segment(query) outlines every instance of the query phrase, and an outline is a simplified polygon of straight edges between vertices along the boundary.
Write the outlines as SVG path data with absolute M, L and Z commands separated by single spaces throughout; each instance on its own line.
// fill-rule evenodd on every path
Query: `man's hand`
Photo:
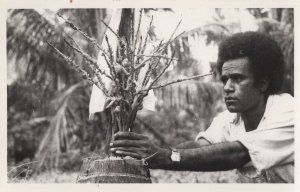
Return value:
M 238 141 L 227 142 L 210 145 L 208 141 L 198 143 L 194 143 L 182 146 L 186 149 L 177 149 L 180 153 L 181 159 L 179 164 L 172 164 L 171 155 L 171 149 L 164 149 L 152 143 L 146 136 L 130 132 L 119 132 L 115 134 L 115 140 L 111 144 L 111 151 L 118 156 L 130 156 L 139 159 L 146 159 L 151 169 L 152 168 L 158 168 L 174 170 L 197 171 L 223 171 L 242 167 L 251 160 L 247 149 Z
M 151 168 L 158 168 L 162 167 L 167 166 L 172 163 L 170 158 L 171 154 L 171 150 L 162 148 L 151 142 L 148 137 L 143 135 L 131 132 L 119 132 L 114 135 L 114 141 L 111 142 L 110 147 L 111 152 L 119 156 L 128 156 L 139 159 L 143 159 L 147 160 L 148 163 Z

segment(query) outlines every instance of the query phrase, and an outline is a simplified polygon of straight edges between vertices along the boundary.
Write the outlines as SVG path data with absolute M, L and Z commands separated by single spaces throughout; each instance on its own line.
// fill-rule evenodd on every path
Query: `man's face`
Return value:
M 254 87 L 254 77 L 252 72 L 250 66 L 249 60 L 245 57 L 245 58 L 234 59 L 228 61 L 223 64 L 222 71 L 221 79 L 224 85 L 225 98 L 225 102 L 227 107 L 230 112 L 245 113 L 250 110 L 256 107 L 259 102 L 263 97 L 263 95 L 258 88 Z

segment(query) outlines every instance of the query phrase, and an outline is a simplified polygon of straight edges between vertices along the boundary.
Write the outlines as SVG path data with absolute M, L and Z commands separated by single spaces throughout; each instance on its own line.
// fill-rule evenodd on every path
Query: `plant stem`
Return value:
M 151 87 L 150 90 L 152 89 L 156 89 L 160 88 L 165 87 L 172 84 L 179 83 L 185 81 L 191 80 L 203 77 L 212 75 L 215 73 L 210 73 L 202 75 L 191 76 L 193 77 L 188 77 L 180 79 L 179 79 L 165 83 L 154 86 Z M 146 89 L 142 89 L 144 90 L 140 90 L 138 94 L 142 93 L 148 90 Z
M 73 30 L 77 31 L 82 35 L 90 42 L 94 45 L 100 50 L 104 52 L 104 50 L 98 43 L 96 39 L 91 37 L 86 33 L 83 31 L 73 23 L 67 19 L 62 16 L 61 14 L 57 13 L 57 15 L 65 21 Z
M 98 72 L 103 75 L 112 80 L 112 77 L 108 75 L 105 71 L 102 71 L 98 65 L 96 60 L 91 57 L 81 49 L 80 48 L 80 47 L 77 48 L 71 44 L 67 41 L 65 39 L 66 44 L 76 51 L 78 53 L 82 55 L 91 65 L 88 66 L 91 67 L 96 74 L 99 74 L 96 72 Z
M 87 71 L 84 70 L 81 66 L 77 64 L 69 57 L 64 54 L 56 48 L 51 44 L 48 42 L 46 43 L 52 48 L 67 62 L 75 68 L 75 70 L 79 72 L 83 77 L 83 78 L 88 80 L 91 84 L 95 84 L 104 94 L 105 96 L 109 97 L 108 91 L 105 87 L 103 82 L 99 80 L 97 81 L 94 80 Z

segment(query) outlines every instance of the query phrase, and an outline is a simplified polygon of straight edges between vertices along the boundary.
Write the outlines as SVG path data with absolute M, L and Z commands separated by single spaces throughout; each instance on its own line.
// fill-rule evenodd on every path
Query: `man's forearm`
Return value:
M 236 141 L 237 142 L 229 142 L 211 145 L 207 145 L 202 147 L 191 149 L 178 149 L 179 153 L 180 151 L 181 159 L 180 164 L 172 164 L 171 160 L 169 161 L 164 161 L 167 163 L 164 165 L 160 165 L 162 166 L 158 168 L 175 170 L 198 171 L 218 171 L 229 170 L 241 167 L 251 160 L 248 151 L 240 142 Z
M 171 155 L 171 149 L 162 148 L 157 145 L 152 143 L 150 139 L 146 136 L 130 132 L 118 132 L 115 136 L 114 141 L 110 145 L 112 152 L 119 156 L 130 156 L 134 158 L 143 159 L 147 161 L 150 168 L 156 168 L 176 170 L 199 171 L 215 171 L 228 170 L 241 167 L 251 160 L 247 149 L 238 141 L 232 142 L 225 142 L 223 143 L 210 145 L 209 141 L 203 140 L 200 142 L 193 142 L 182 145 L 183 148 L 178 150 L 181 156 L 181 160 L 179 164 L 175 163 L 172 164 Z
M 211 143 L 205 139 L 203 138 L 202 138 L 197 141 L 188 141 L 180 144 L 175 147 L 177 149 L 189 149 L 202 147 L 207 145 L 211 145 Z

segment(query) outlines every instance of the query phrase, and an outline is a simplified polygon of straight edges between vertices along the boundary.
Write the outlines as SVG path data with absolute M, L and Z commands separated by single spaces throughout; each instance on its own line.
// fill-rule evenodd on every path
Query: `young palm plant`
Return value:
M 72 66 L 89 82 L 97 86 L 102 91 L 106 98 L 104 109 L 110 113 L 111 119 L 110 124 L 107 128 L 106 147 L 107 155 L 110 159 L 114 158 L 108 152 L 109 145 L 113 134 L 119 131 L 132 131 L 134 121 L 136 117 L 138 110 L 142 109 L 144 98 L 148 95 L 150 90 L 161 88 L 173 84 L 209 75 L 212 75 L 212 73 L 173 80 L 169 82 L 158 82 L 165 72 L 176 59 L 174 53 L 169 57 L 167 49 L 181 34 L 174 36 L 181 22 L 178 23 L 170 37 L 167 41 L 160 41 L 150 54 L 146 52 L 150 30 L 153 22 L 153 17 L 151 20 L 146 34 L 143 38 L 140 31 L 143 12 L 142 8 L 139 12 L 138 22 L 135 29 L 133 10 L 123 9 L 123 11 L 131 12 L 129 19 L 128 31 L 127 35 L 122 35 L 118 32 L 113 30 L 108 24 L 102 21 L 109 31 L 114 34 L 117 40 L 118 49 L 113 51 L 110 40 L 106 35 L 105 37 L 106 49 L 98 44 L 96 40 L 88 35 L 72 22 L 59 15 L 72 29 L 78 32 L 93 45 L 98 48 L 109 70 L 105 70 L 105 68 L 98 65 L 97 60 L 84 51 L 74 40 L 72 42 L 65 40 L 65 42 L 71 49 L 82 57 L 85 62 L 84 66 L 76 63 L 72 58 L 66 55 L 52 44 L 48 43 L 56 52 L 60 56 L 68 63 Z M 98 178 L 92 182 L 107 182 Z M 147 182 L 150 180 L 135 180 L 134 182 Z M 128 179 L 124 179 L 123 182 L 131 182 L 132 178 Z M 83 167 L 87 174 L 89 174 L 88 167 Z M 109 180 L 110 183 L 116 180 Z M 143 165 L 146 160 L 142 160 Z M 109 86 L 106 85 L 109 80 Z M 119 180 L 116 182 L 122 182 Z

